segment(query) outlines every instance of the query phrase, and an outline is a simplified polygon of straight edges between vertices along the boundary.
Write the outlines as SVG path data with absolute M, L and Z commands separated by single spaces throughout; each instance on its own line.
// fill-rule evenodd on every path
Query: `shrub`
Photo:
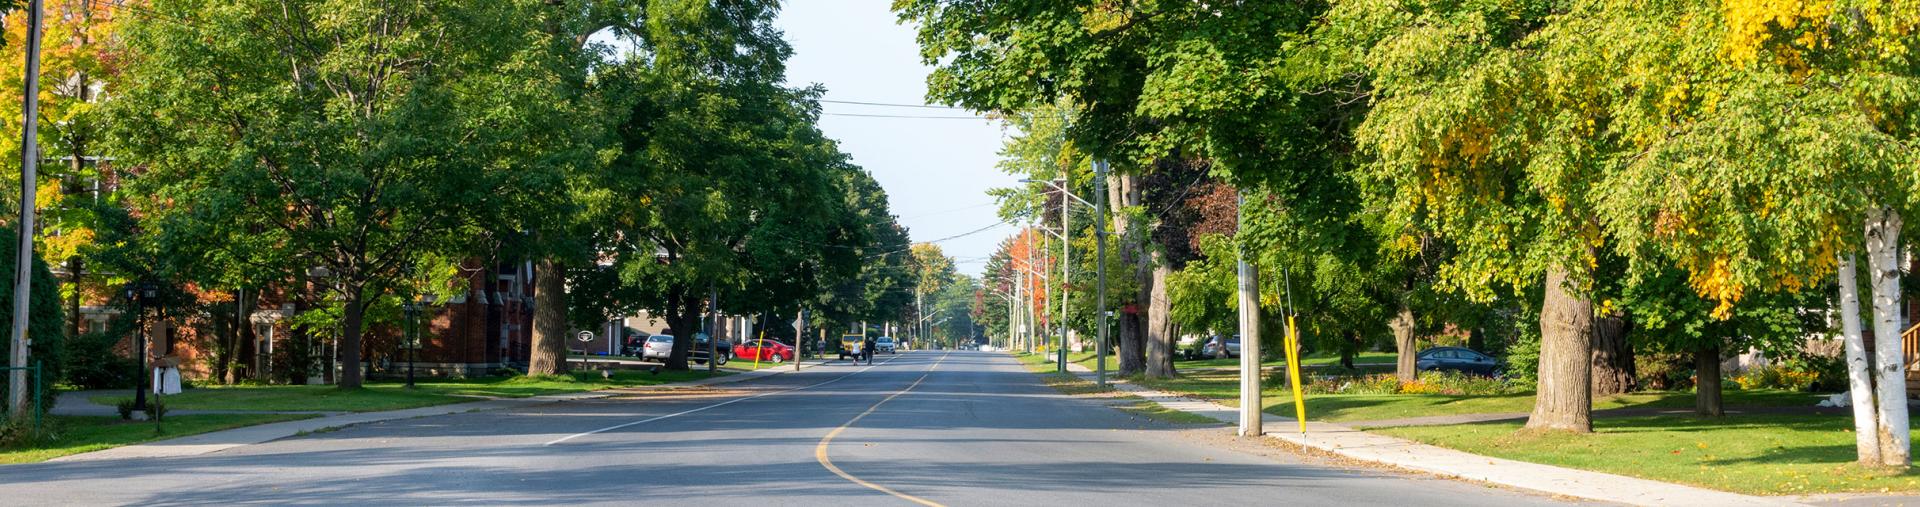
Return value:
M 1819 392 L 1838 392 L 1847 390 L 1849 386 L 1846 361 L 1843 355 L 1827 355 L 1812 353 L 1804 353 L 1779 362 L 1781 366 L 1810 373 L 1814 376 L 1814 381 L 1805 390 Z
M 1513 391 L 1510 381 L 1502 379 L 1471 375 L 1455 372 L 1422 372 L 1414 383 L 1420 384 L 1434 394 L 1463 395 L 1489 395 L 1504 394 Z
M 1454 372 L 1421 372 L 1415 381 L 1401 382 L 1394 374 L 1379 374 L 1359 376 L 1313 378 L 1305 387 L 1306 392 L 1314 394 L 1430 394 L 1453 395 L 1493 395 L 1511 393 L 1522 389 L 1508 379 L 1475 376 Z M 1284 377 L 1275 380 L 1284 382 Z
M 163 396 L 156 396 L 148 402 L 145 413 L 149 419 L 157 422 L 162 420 L 168 411 L 163 400 Z
M 1646 389 L 1659 390 L 1681 390 L 1690 389 L 1693 384 L 1693 362 L 1690 354 L 1666 353 L 1641 354 L 1636 360 L 1636 383 Z
M 1519 388 L 1528 389 L 1534 388 L 1538 383 L 1538 373 L 1540 345 L 1540 337 L 1537 328 L 1524 329 L 1507 351 L 1505 372 L 1510 383 Z
M 0 448 L 15 448 L 26 447 L 50 441 L 56 437 L 54 429 L 49 425 L 36 425 L 32 419 L 18 419 L 7 417 L 0 419 Z
M 129 399 L 130 400 L 123 400 L 117 403 L 116 409 L 122 420 L 131 420 L 132 416 L 135 411 L 134 407 L 135 405 L 133 400 Z
M 68 384 L 85 389 L 119 388 L 133 384 L 138 376 L 139 367 L 134 360 L 116 353 L 114 348 L 121 337 L 118 333 L 100 332 L 81 335 L 68 343 L 65 359 L 65 380 Z
M 1745 372 L 1727 378 L 1729 386 L 1739 389 L 1780 389 L 1805 392 L 1813 391 L 1822 384 L 1822 372 L 1809 368 L 1804 364 L 1782 363 L 1749 369 Z
M 1304 386 L 1304 391 L 1313 394 L 1397 394 L 1400 389 L 1400 384 L 1396 378 L 1389 374 L 1376 374 L 1373 375 L 1320 377 L 1312 379 Z M 1271 381 L 1284 385 L 1285 377 L 1281 375 Z

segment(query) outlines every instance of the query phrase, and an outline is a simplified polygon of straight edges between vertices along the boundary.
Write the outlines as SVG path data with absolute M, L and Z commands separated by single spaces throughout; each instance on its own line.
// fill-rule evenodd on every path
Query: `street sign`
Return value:
M 804 314 L 792 322 L 792 327 L 793 326 L 797 333 L 804 330 L 805 323 L 805 319 Z
M 580 331 L 577 336 L 577 339 L 582 342 L 592 342 L 595 338 L 595 334 L 591 331 Z

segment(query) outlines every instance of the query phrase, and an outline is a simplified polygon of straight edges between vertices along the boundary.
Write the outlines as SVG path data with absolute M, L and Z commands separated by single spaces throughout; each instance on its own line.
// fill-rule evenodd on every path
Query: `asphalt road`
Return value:
M 920 351 L 880 358 L 877 366 L 835 364 L 691 393 L 645 394 L 362 425 L 189 458 L 0 466 L 0 505 L 118 504 L 185 505 L 248 503 L 289 504 L 455 504 L 884 505 L 1293 505 L 1505 506 L 1558 504 L 1552 499 L 1465 483 L 1350 467 L 1284 452 L 1259 439 L 1232 439 L 1226 426 L 1178 427 L 1141 419 L 1099 400 L 1062 396 L 1004 354 Z

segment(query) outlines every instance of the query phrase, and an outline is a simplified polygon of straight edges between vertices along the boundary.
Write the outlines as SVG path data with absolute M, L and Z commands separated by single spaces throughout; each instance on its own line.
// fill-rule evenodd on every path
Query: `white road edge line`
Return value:
M 799 391 L 813 388 L 833 383 L 854 375 L 865 372 L 878 366 L 887 364 L 904 355 L 896 355 L 876 365 L 872 365 L 836 378 L 815 384 L 736 399 L 674 413 L 621 424 L 567 436 L 544 443 L 542 446 L 550 446 L 578 438 L 689 414 L 762 397 Z

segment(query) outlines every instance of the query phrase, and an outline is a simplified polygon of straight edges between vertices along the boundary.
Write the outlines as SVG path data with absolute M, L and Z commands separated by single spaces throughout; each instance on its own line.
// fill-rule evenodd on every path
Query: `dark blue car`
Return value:
M 1474 375 L 1496 376 L 1499 370 L 1499 362 L 1492 356 L 1462 347 L 1435 347 L 1417 353 L 1417 370 L 1422 371 L 1451 371 Z

